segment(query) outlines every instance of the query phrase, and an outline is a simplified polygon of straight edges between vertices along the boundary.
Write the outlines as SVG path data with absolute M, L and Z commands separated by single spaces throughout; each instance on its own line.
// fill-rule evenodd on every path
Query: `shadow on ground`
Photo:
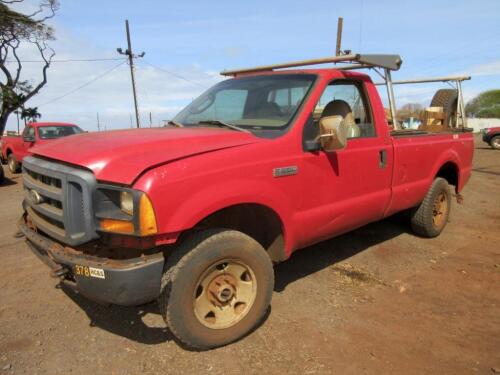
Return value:
M 403 215 L 397 215 L 388 219 L 364 227 L 331 240 L 325 241 L 297 252 L 288 260 L 275 267 L 275 292 L 283 292 L 288 285 L 298 280 L 351 257 L 356 254 L 363 251 L 372 246 L 396 237 L 410 230 Z M 143 318 L 148 313 L 161 315 L 155 302 L 136 307 L 106 306 L 90 300 L 68 288 L 62 286 L 61 288 L 89 317 L 90 325 L 143 344 L 153 345 L 173 340 L 185 349 L 191 350 L 178 341 L 162 323 L 160 327 L 151 327 L 144 323 Z M 256 329 L 265 322 L 270 314 L 270 308 L 264 318 Z
M 0 184 L 0 188 L 3 187 L 7 186 L 16 185 L 17 183 L 17 182 L 6 176 L 4 176 L 3 180 Z
M 389 240 L 409 231 L 408 219 L 405 214 L 401 213 L 381 221 L 367 225 L 356 230 L 330 240 L 325 241 L 301 250 L 294 253 L 291 258 L 275 267 L 275 292 L 283 292 L 288 285 L 300 279 L 345 260 L 373 246 Z
M 143 318 L 146 314 L 151 313 L 160 315 L 158 307 L 155 302 L 135 307 L 126 307 L 111 305 L 103 305 L 88 299 L 67 287 L 61 286 L 62 291 L 85 312 L 89 318 L 91 327 L 98 327 L 112 333 L 140 343 L 149 345 L 161 343 L 175 339 L 170 332 L 164 325 L 160 327 L 150 327 L 144 323 Z

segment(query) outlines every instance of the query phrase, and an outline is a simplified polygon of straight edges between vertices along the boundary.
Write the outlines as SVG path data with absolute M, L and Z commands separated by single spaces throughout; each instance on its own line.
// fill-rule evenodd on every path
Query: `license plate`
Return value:
M 87 266 L 75 265 L 75 272 L 74 270 L 75 275 L 79 276 L 88 277 L 92 277 L 96 278 L 105 279 L 105 273 L 103 269 L 91 267 Z

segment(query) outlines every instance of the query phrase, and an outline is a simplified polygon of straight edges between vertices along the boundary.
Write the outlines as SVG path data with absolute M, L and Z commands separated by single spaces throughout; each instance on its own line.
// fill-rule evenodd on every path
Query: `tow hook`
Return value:
M 456 196 L 456 200 L 458 204 L 463 204 L 464 199 L 462 195 L 459 193 L 457 193 Z
M 54 278 L 60 278 L 62 277 L 70 271 L 66 268 L 61 266 L 60 268 L 54 269 L 50 272 L 50 276 Z

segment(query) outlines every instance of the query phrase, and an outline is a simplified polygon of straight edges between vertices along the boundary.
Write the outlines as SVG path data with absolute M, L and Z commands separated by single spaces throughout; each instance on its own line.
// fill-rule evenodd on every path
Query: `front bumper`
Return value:
M 151 255 L 144 255 L 138 258 L 120 260 L 90 256 L 71 248 L 65 247 L 30 228 L 23 217 L 19 224 L 19 228 L 26 238 L 28 245 L 38 258 L 51 268 L 51 275 L 60 278 L 61 283 L 74 289 L 88 298 L 103 303 L 108 303 L 125 306 L 131 306 L 143 304 L 154 300 L 159 296 L 161 279 L 164 265 L 164 257 L 161 252 Z

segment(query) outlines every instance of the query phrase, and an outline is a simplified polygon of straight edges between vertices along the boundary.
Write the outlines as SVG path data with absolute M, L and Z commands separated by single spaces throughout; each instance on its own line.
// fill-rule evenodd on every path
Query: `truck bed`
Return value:
M 393 174 L 392 200 L 386 215 L 390 215 L 403 209 L 419 204 L 428 190 L 434 177 L 443 174 L 458 172 L 458 181 L 456 181 L 456 192 L 459 193 L 470 177 L 473 152 L 473 136 L 471 132 L 462 132 L 431 133 L 412 130 L 408 131 L 391 132 L 393 143 L 395 167 Z

